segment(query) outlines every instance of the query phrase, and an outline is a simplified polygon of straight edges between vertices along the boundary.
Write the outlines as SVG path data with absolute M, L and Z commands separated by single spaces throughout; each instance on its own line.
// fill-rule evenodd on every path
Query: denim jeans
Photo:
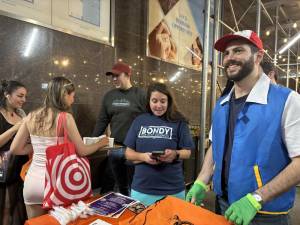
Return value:
M 110 151 L 108 155 L 108 159 L 109 165 L 112 171 L 113 176 L 118 189 L 121 194 L 129 196 L 129 192 L 131 184 L 132 178 L 132 174 L 133 166 L 126 163 L 125 152 L 125 147 L 121 147 L 121 148 L 110 150 Z
M 288 214 L 275 215 L 263 214 L 256 214 L 256 215 L 250 224 L 251 225 L 264 225 L 269 224 L 276 225 L 291 225 L 291 223 L 290 218 Z M 227 201 L 226 201 L 221 197 L 217 196 L 216 199 L 216 213 L 223 215 L 225 214 L 225 212 L 229 207 L 229 205 Z

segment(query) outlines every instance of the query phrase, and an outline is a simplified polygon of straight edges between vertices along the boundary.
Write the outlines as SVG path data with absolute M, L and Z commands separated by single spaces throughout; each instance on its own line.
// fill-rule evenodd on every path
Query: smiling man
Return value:
M 106 73 L 107 76 L 111 76 L 112 82 L 115 88 L 106 93 L 103 99 L 101 108 L 93 134 L 93 136 L 99 136 L 104 133 L 108 125 L 110 125 L 111 135 L 114 139 L 116 144 L 123 146 L 124 140 L 133 120 L 140 114 L 146 111 L 146 93 L 141 89 L 137 87 L 133 87 L 131 83 L 131 69 L 129 65 L 122 62 L 117 62 L 110 71 Z M 108 157 L 108 165 L 109 167 L 107 171 L 112 171 L 114 179 L 120 192 L 125 195 L 129 195 L 130 177 L 128 174 L 128 169 L 125 163 L 126 160 L 124 155 L 125 147 L 119 147 L 121 148 L 110 150 Z M 113 191 L 113 185 L 107 177 L 104 182 L 106 182 L 103 186 L 101 192 L 104 193 L 108 191 Z
M 272 84 L 269 78 L 261 70 L 260 63 L 263 58 L 263 45 L 256 33 L 250 30 L 244 30 L 233 34 L 225 35 L 216 42 L 214 48 L 224 53 L 223 62 L 225 74 L 234 84 L 230 92 L 219 99 L 214 110 L 212 127 L 210 138 L 212 142 L 212 148 L 208 150 L 203 166 L 199 175 L 193 186 L 187 195 L 187 200 L 199 205 L 205 195 L 208 184 L 213 176 L 213 183 L 214 191 L 217 195 L 217 203 L 220 213 L 235 224 L 249 225 L 247 224 L 258 225 L 268 224 L 285 225 L 290 224 L 288 212 L 293 206 L 295 195 L 295 186 L 300 180 L 300 98 L 297 93 L 287 88 Z

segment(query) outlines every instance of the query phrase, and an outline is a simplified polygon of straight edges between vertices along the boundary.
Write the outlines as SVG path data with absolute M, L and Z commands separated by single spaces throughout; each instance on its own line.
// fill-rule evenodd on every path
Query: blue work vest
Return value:
M 231 160 L 229 171 L 228 184 L 228 199 L 229 205 L 243 197 L 248 193 L 252 193 L 260 187 L 267 183 L 278 174 L 291 162 L 285 145 L 282 139 L 281 120 L 286 101 L 289 95 L 291 90 L 280 86 L 270 84 L 267 99 L 267 104 L 263 104 L 246 101 L 244 106 L 238 115 L 234 131 Z M 226 96 L 220 99 L 217 103 L 213 114 L 212 137 L 213 158 L 215 163 L 215 167 L 213 179 L 213 187 L 216 194 L 222 197 L 221 179 L 223 158 L 225 146 L 225 141 L 228 123 L 229 113 L 229 102 L 220 103 Z M 271 201 L 264 204 L 260 212 L 263 213 L 286 213 L 293 206 L 295 195 L 295 188 L 293 188 Z

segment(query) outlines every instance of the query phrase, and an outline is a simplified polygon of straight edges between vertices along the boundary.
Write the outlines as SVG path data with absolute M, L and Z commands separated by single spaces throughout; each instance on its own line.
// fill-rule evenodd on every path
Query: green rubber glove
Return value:
M 193 185 L 192 187 L 189 191 L 186 196 L 186 201 L 191 202 L 192 198 L 195 198 L 195 202 L 194 204 L 198 206 L 200 205 L 204 198 L 207 190 L 208 189 L 206 185 L 201 181 L 196 180 Z
M 257 202 L 255 198 L 250 194 L 247 194 L 246 196 L 235 202 L 231 204 L 231 206 L 226 210 L 225 214 L 225 218 L 230 221 L 237 225 L 248 225 L 252 220 L 255 216 L 257 212 L 262 208 L 261 204 Z

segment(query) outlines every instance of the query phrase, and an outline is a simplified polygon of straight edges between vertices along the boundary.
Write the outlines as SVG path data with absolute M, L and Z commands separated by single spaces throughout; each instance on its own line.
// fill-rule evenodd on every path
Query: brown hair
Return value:
M 49 82 L 48 87 L 47 93 L 45 98 L 43 106 L 31 113 L 31 119 L 32 123 L 30 123 L 31 131 L 32 133 L 37 134 L 42 131 L 49 131 L 54 126 L 55 120 L 59 112 L 66 112 L 70 111 L 70 107 L 66 104 L 64 98 L 66 94 L 70 94 L 76 90 L 73 84 L 69 79 L 62 77 L 55 77 Z
M 168 121 L 172 122 L 183 121 L 188 122 L 188 121 L 184 115 L 179 111 L 173 95 L 166 85 L 162 83 L 155 82 L 155 83 L 150 84 L 147 91 L 147 103 L 146 107 L 147 111 L 151 114 L 153 114 L 150 107 L 150 100 L 152 92 L 154 92 L 156 91 L 161 93 L 167 96 L 168 100 L 168 105 L 167 110 L 164 116 L 164 118 Z

